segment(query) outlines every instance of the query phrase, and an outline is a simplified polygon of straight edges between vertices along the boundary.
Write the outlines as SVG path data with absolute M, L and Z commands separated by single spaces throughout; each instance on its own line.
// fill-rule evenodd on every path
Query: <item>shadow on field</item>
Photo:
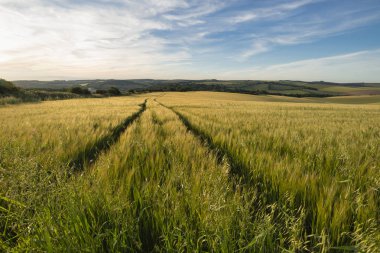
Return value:
M 177 111 L 173 108 L 165 105 L 155 100 L 158 103 L 162 106 L 174 112 L 189 132 L 191 132 L 195 137 L 199 138 L 202 143 L 211 151 L 215 154 L 219 163 L 226 159 L 230 167 L 230 176 L 239 178 L 240 183 L 249 184 L 247 183 L 252 183 L 251 176 L 248 169 L 238 160 L 233 158 L 233 154 L 232 154 L 225 148 L 220 145 L 216 144 L 212 139 L 212 137 L 208 135 L 203 131 L 198 128 L 192 124 L 190 122 L 185 116 Z
M 102 152 L 106 152 L 119 138 L 124 131 L 146 110 L 147 98 L 143 103 L 138 106 L 142 107 L 136 112 L 126 119 L 119 125 L 114 128 L 110 133 L 110 134 L 103 137 L 98 140 L 92 145 L 88 148 L 86 148 L 78 153 L 77 154 L 74 159 L 69 162 L 69 167 L 73 168 L 74 172 L 78 172 L 83 171 L 86 165 L 93 164 L 97 159 Z
M 222 162 L 225 158 L 230 167 L 230 177 L 235 187 L 237 182 L 242 188 L 250 188 L 253 192 L 257 193 L 256 197 L 256 201 L 252 203 L 253 207 L 252 211 L 260 209 L 260 206 L 269 206 L 274 203 L 278 203 L 282 201 L 278 186 L 270 180 L 265 178 L 263 174 L 259 173 L 252 173 L 252 169 L 238 159 L 234 153 L 230 151 L 226 145 L 217 142 L 208 134 L 190 122 L 190 120 L 184 115 L 173 108 L 154 100 L 162 106 L 174 112 L 178 117 L 187 129 L 191 133 L 202 141 L 207 148 L 215 154 L 219 162 Z M 308 235 L 313 233 L 311 225 L 314 219 L 313 212 L 315 205 L 312 200 L 300 195 L 296 195 L 294 201 L 295 201 L 295 205 L 298 209 L 304 207 L 306 204 L 309 208 L 305 210 L 305 220 L 303 224 L 305 230 Z M 275 213 L 277 219 L 280 218 L 278 213 Z M 267 211 L 270 212 L 269 208 Z

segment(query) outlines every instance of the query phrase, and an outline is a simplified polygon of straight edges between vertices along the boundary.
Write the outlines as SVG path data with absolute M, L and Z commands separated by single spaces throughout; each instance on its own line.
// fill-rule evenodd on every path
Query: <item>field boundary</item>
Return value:
M 101 153 L 105 152 L 110 149 L 111 146 L 119 139 L 121 135 L 134 121 L 140 117 L 142 113 L 146 110 L 147 98 L 143 103 L 139 105 L 141 108 L 123 121 L 122 123 L 113 128 L 111 132 L 107 135 L 102 137 L 95 142 L 89 149 L 85 149 L 77 153 L 73 159 L 69 163 L 70 168 L 74 169 L 74 172 L 78 172 L 83 171 L 86 165 L 90 165 L 94 163 L 97 159 Z

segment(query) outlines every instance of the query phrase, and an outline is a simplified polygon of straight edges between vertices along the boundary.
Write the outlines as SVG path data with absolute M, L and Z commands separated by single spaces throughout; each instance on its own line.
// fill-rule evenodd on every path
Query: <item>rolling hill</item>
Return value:
M 223 91 L 250 94 L 263 94 L 280 95 L 298 97 L 325 97 L 355 95 L 380 95 L 380 83 L 337 83 L 320 81 L 316 82 L 310 82 L 283 80 L 277 81 L 241 80 L 165 80 L 143 79 L 116 80 L 112 79 L 106 80 L 96 80 L 66 80 L 44 81 L 29 80 L 19 81 L 14 81 L 16 86 L 26 89 L 45 89 L 62 90 L 77 86 L 87 87 L 91 90 L 108 89 L 112 87 L 116 87 L 123 92 L 171 91 Z

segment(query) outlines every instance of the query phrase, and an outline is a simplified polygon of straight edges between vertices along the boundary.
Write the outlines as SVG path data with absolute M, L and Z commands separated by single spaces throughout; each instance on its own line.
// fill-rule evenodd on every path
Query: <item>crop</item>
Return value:
M 223 100 L 215 101 L 196 99 L 187 102 L 185 107 L 181 101 L 181 96 L 166 95 L 158 100 L 172 107 L 184 121 L 188 122 L 193 131 L 206 138 L 215 146 L 227 154 L 235 165 L 235 173 L 250 181 L 248 187 L 259 192 L 259 199 L 266 205 L 290 202 L 286 209 L 290 211 L 301 210 L 304 217 L 300 230 L 307 247 L 311 250 L 323 251 L 323 249 L 343 249 L 358 244 L 367 249 L 379 244 L 379 219 L 380 215 L 379 202 L 380 176 L 379 172 L 380 158 L 380 112 L 378 106 L 364 105 L 358 106 L 304 103 L 300 104 L 259 102 L 254 103 Z M 278 221 L 277 226 L 287 226 Z M 365 238 L 362 242 L 357 238 Z M 374 235 L 373 230 L 377 231 Z
M 83 99 L 11 106 L 0 108 L 0 251 L 93 252 L 319 252 L 344 251 L 375 252 L 380 249 L 380 179 L 379 175 L 380 151 L 380 107 L 376 105 L 354 105 L 332 104 L 304 99 L 243 95 L 223 93 L 192 92 L 188 93 L 151 93 L 138 96 L 100 99 Z
M 0 208 L 0 242 L 3 241 L 3 245 L 13 245 L 19 237 L 31 230 L 32 219 L 40 206 L 44 206 L 58 185 L 65 184 L 74 172 L 73 161 L 91 162 L 80 158 L 86 157 L 88 152 L 93 152 L 100 140 L 112 134 L 115 128 L 126 118 L 139 109 L 138 103 L 144 102 L 142 98 L 124 100 L 115 98 L 103 100 L 101 104 L 97 99 L 84 99 L 65 101 L 56 101 L 0 108 Z

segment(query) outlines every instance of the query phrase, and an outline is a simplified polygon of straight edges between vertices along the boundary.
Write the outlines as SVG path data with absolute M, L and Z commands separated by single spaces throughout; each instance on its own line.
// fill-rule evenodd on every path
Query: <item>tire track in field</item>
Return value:
M 224 160 L 230 166 L 230 177 L 235 187 L 249 189 L 257 194 L 255 198 L 256 198 L 255 208 L 257 208 L 261 205 L 269 205 L 277 202 L 280 198 L 280 194 L 277 187 L 272 188 L 267 186 L 273 184 L 269 180 L 264 178 L 263 174 L 259 173 L 253 174 L 252 169 L 238 159 L 235 158 L 233 153 L 225 146 L 214 141 L 211 135 L 209 135 L 204 131 L 193 124 L 190 121 L 187 117 L 173 108 L 165 105 L 155 100 L 158 103 L 162 106 L 174 112 L 187 129 L 189 131 L 196 137 L 200 139 L 208 149 L 216 155 L 218 162 L 222 163 Z
M 269 193 L 266 187 L 269 183 L 261 174 L 257 174 L 253 175 L 251 169 L 238 159 L 234 158 L 234 155 L 228 149 L 228 148 L 214 141 L 211 135 L 208 134 L 190 122 L 188 118 L 173 108 L 165 105 L 155 99 L 154 101 L 175 113 L 187 130 L 200 140 L 206 148 L 216 156 L 218 163 L 222 164 L 224 161 L 229 167 L 229 176 L 234 190 L 238 190 L 242 194 L 248 195 L 246 199 L 250 199 L 255 201 L 250 202 L 251 210 L 258 210 L 269 204 L 272 204 L 277 201 L 279 192 L 275 189 L 268 189 L 272 192 Z M 256 219 L 254 213 L 252 215 L 252 219 Z M 267 209 L 268 213 L 271 210 Z
M 230 175 L 237 178 L 240 182 L 245 184 L 252 183 L 253 181 L 249 172 L 248 168 L 241 162 L 233 158 L 233 156 L 228 149 L 218 144 L 213 141 L 212 137 L 207 134 L 199 128 L 194 125 L 189 121 L 187 117 L 182 114 L 171 107 L 165 105 L 155 99 L 156 102 L 162 106 L 170 110 L 175 113 L 186 128 L 190 132 L 196 137 L 202 141 L 207 148 L 215 154 L 219 163 L 226 161 L 230 168 Z
M 77 155 L 69 162 L 69 166 L 75 171 L 73 172 L 78 172 L 83 171 L 86 165 L 90 165 L 94 163 L 98 158 L 101 153 L 105 152 L 110 149 L 110 148 L 120 137 L 133 122 L 140 117 L 142 113 L 146 110 L 147 98 L 143 103 L 139 105 L 141 108 L 123 121 L 122 123 L 118 125 L 107 135 L 102 137 L 98 140 L 88 149 L 83 150 L 77 153 Z
M 281 198 L 278 187 L 273 188 L 272 182 L 265 178 L 261 173 L 257 174 L 253 174 L 250 168 L 238 159 L 234 158 L 234 155 L 228 149 L 228 148 L 214 141 L 212 137 L 192 123 L 190 121 L 187 117 L 173 108 L 159 102 L 155 99 L 156 102 L 162 106 L 174 112 L 189 131 L 196 137 L 200 139 L 209 150 L 215 153 L 219 162 L 222 162 L 225 158 L 230 168 L 230 175 L 234 184 L 238 184 L 244 188 L 248 189 L 252 189 L 259 195 L 256 195 L 257 199 L 253 205 L 257 208 L 261 205 L 269 205 L 278 202 Z M 312 234 L 311 226 L 307 225 L 312 223 L 313 213 L 306 209 L 306 221 L 304 224 L 304 229 L 308 234 Z M 298 202 L 297 209 L 304 206 Z M 268 185 L 272 185 L 272 187 L 268 187 Z

